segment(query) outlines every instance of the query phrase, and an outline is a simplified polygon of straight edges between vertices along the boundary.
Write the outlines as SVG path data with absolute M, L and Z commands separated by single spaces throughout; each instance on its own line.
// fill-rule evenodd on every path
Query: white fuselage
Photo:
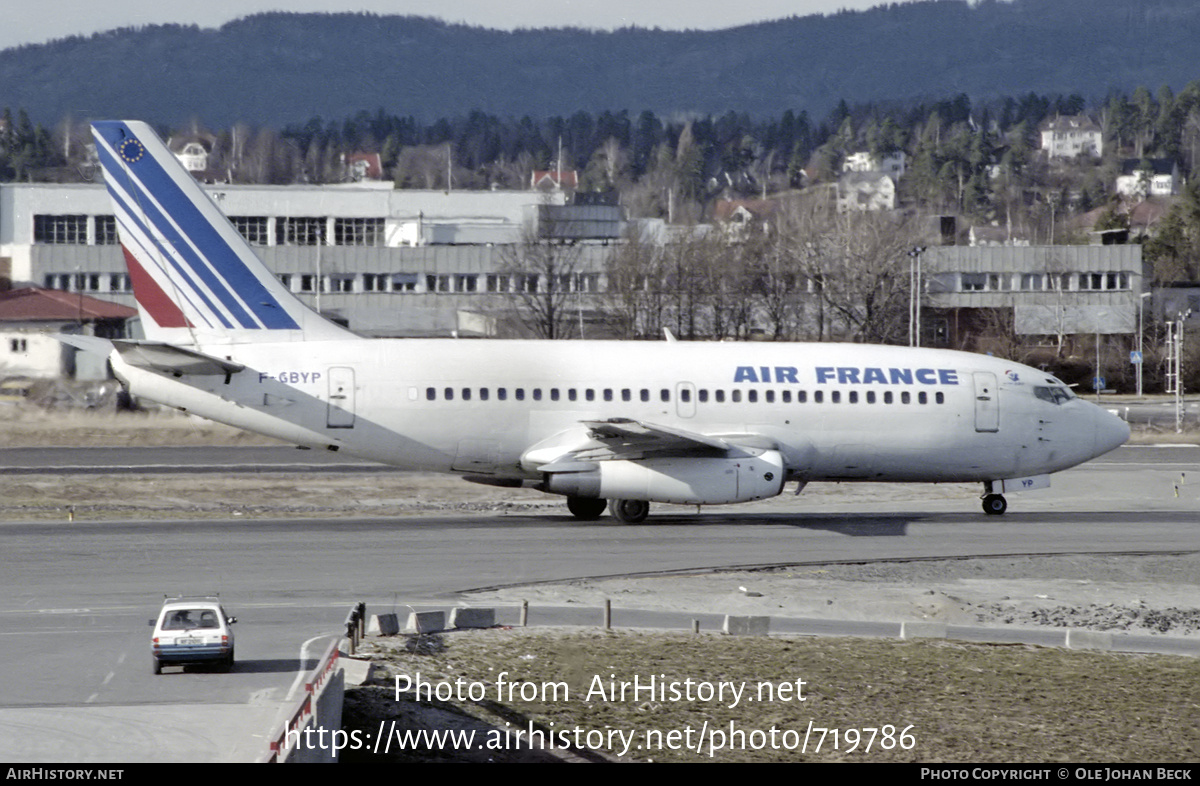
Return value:
M 624 418 L 779 450 L 789 478 L 798 480 L 985 481 L 1041 475 L 1068 468 L 1115 448 L 1128 437 L 1128 427 L 1114 416 L 1065 392 L 1065 385 L 1041 371 L 1009 361 L 956 351 L 842 344 L 441 340 L 380 340 L 204 345 L 196 350 L 246 366 L 232 376 L 169 376 L 129 366 L 114 352 L 113 367 L 135 394 L 206 417 L 299 444 L 332 449 L 411 469 L 516 479 L 537 477 L 537 467 L 521 460 L 531 448 L 590 421 Z M 1062 390 L 1056 401 L 1035 388 Z

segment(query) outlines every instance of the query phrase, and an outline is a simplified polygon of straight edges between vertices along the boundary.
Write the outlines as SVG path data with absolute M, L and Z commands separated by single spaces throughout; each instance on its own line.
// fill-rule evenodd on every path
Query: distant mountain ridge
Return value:
M 319 116 L 329 121 L 376 109 L 426 120 L 464 115 L 472 109 L 506 117 L 568 115 L 578 110 L 651 110 L 659 114 L 744 112 L 771 117 L 791 108 L 821 118 L 843 98 L 850 103 L 937 98 L 966 93 L 978 101 L 1001 95 L 1077 93 L 1090 99 L 1140 86 L 1180 88 L 1200 76 L 1200 2 L 1184 0 L 933 0 L 823 16 L 798 17 L 717 31 L 670 31 L 629 28 L 608 32 L 568 29 L 498 31 L 415 17 L 338 14 L 267 13 L 247 17 L 213 29 L 171 25 L 119 30 L 0 51 L 0 107 L 24 108 L 36 122 L 51 123 L 62 117 L 133 117 L 176 125 L 196 116 L 211 124 L 288 124 Z

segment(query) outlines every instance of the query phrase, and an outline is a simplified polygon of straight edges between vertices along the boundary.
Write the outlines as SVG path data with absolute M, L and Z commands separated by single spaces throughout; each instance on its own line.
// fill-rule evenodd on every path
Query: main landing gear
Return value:
M 603 513 L 607 506 L 607 500 L 601 499 L 570 496 L 567 499 L 567 507 L 571 514 L 576 518 L 583 521 L 592 521 L 598 519 Z
M 1007 503 L 1003 495 L 991 493 L 987 493 L 982 498 L 982 505 L 984 512 L 990 515 L 1000 515 L 1004 514 L 1007 508 Z
M 607 507 L 615 519 L 624 524 L 635 524 L 643 522 L 647 518 L 649 511 L 649 502 L 640 500 L 610 500 L 572 496 L 567 496 L 567 508 L 575 518 L 582 521 L 593 521 L 599 519 Z
M 642 522 L 647 518 L 649 511 L 649 502 L 641 500 L 612 500 L 611 507 L 611 514 L 620 522 L 626 524 L 637 524 Z

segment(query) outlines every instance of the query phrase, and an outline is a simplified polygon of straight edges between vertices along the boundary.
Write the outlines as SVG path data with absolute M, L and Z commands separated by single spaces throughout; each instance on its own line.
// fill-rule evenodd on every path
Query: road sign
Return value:
M 1130 363 L 1135 365 L 1143 363 L 1143 353 L 1140 351 L 1130 351 Z
M 1093 380 L 1093 386 L 1094 390 L 1101 391 L 1106 387 L 1106 379 L 1103 377 L 1094 377 Z

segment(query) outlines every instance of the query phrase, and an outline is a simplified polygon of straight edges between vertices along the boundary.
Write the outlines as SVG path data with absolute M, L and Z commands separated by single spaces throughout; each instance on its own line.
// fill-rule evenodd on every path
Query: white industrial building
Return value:
M 574 244 L 581 253 L 567 287 L 582 294 L 598 292 L 609 243 L 620 238 L 624 222 L 616 205 L 568 205 L 564 192 L 398 190 L 385 186 L 204 186 L 210 195 L 287 286 L 320 311 L 339 317 L 360 333 L 380 335 L 438 335 L 492 332 L 496 315 L 510 304 L 512 248 L 530 237 Z M 131 306 L 133 300 L 108 195 L 103 185 L 0 184 L 0 276 L 19 286 L 28 284 L 87 294 Z

